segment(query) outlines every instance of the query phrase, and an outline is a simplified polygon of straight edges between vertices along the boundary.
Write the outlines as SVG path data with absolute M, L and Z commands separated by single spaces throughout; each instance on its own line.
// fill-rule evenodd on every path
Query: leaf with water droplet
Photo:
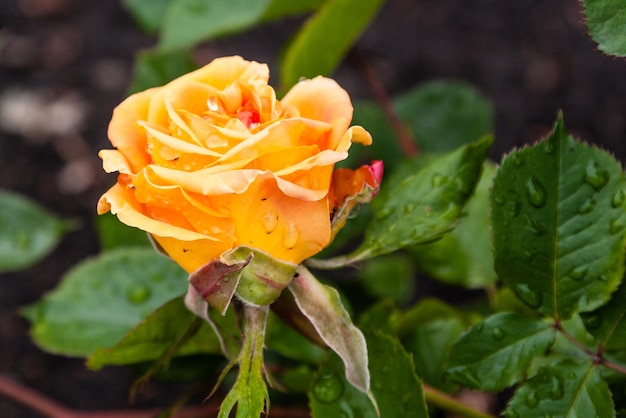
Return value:
M 515 151 L 503 159 L 493 184 L 491 219 L 496 271 L 501 279 L 529 306 L 562 320 L 570 318 L 574 313 L 593 310 L 606 302 L 622 278 L 624 259 L 623 249 L 626 224 L 621 222 L 623 209 L 614 205 L 615 195 L 626 187 L 626 180 L 620 163 L 605 151 L 578 141 L 566 133 L 560 116 L 551 135 L 540 143 Z M 505 206 L 496 200 L 497 196 L 506 197 Z M 522 156 L 525 162 L 521 167 L 516 162 Z M 586 269 L 588 274 L 575 274 Z
M 11 192 L 0 190 L 0 272 L 15 271 L 28 268 L 36 263 L 49 254 L 69 228 L 69 224 L 62 221 L 34 202 L 24 197 Z
M 592 312 L 580 314 L 586 328 L 595 338 L 599 346 L 606 350 L 626 350 L 626 305 L 623 300 L 626 300 L 626 282 L 623 282 L 613 296 L 609 303 L 598 309 Z
M 610 390 L 607 383 L 602 377 L 598 366 L 588 359 L 578 362 L 568 359 L 553 363 L 542 369 L 519 388 L 511 399 L 505 412 L 506 417 L 517 416 L 527 418 L 540 418 L 561 416 L 614 418 L 616 414 Z
M 555 336 L 555 330 L 548 324 L 523 315 L 508 313 L 499 313 L 491 316 L 482 321 L 480 326 L 474 326 L 453 345 L 450 351 L 445 375 L 455 382 L 476 389 L 488 391 L 499 391 L 521 380 L 525 375 L 534 357 L 546 352 L 554 342 Z
M 375 219 L 368 225 L 364 241 L 361 246 L 346 258 L 348 262 L 359 261 L 409 246 L 429 242 L 442 237 L 446 233 L 454 229 L 465 204 L 470 197 L 480 177 L 485 157 L 492 143 L 492 138 L 485 138 L 435 159 L 417 172 L 390 186 L 388 190 L 382 190 L 372 204 L 376 214 Z M 433 187 L 431 178 L 436 175 L 457 179 L 443 183 L 439 186 Z M 407 212 L 400 209 L 410 205 L 413 209 Z
M 145 313 L 153 310 L 175 297 L 184 294 L 187 288 L 186 273 L 170 260 L 161 256 L 151 249 L 126 248 L 107 252 L 96 258 L 81 263 L 65 275 L 60 285 L 40 301 L 25 309 L 24 313 L 33 323 L 31 332 L 36 342 L 47 351 L 72 356 L 87 356 L 97 349 L 110 347 L 117 343 L 124 335 L 144 319 Z M 91 284 L 96 278 L 100 283 L 100 287 L 95 292 Z M 165 278 L 158 283 L 150 279 L 157 274 Z M 68 327 L 70 320 L 74 326 Z

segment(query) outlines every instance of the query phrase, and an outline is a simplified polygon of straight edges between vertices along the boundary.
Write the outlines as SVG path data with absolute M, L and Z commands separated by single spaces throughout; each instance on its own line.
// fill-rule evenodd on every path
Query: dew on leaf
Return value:
M 437 173 L 433 175 L 431 179 L 431 183 L 433 187 L 439 187 L 444 185 L 448 183 L 449 180 L 448 177 Z
M 625 221 L 623 216 L 621 216 L 616 219 L 610 221 L 609 233 L 613 235 L 621 233 L 626 227 L 626 221 Z
M 538 236 L 544 235 L 546 233 L 547 229 L 545 226 L 538 221 L 532 217 L 528 215 L 526 215 L 527 221 L 527 228 L 534 234 Z
M 607 183 L 609 180 L 609 172 L 605 169 L 600 168 L 595 161 L 591 161 L 587 166 L 583 178 L 584 181 L 592 186 L 596 191 L 600 191 Z
M 539 179 L 533 176 L 528 179 L 526 185 L 527 195 L 530 203 L 534 206 L 538 208 L 545 206 L 547 195 L 545 188 Z
M 584 314 L 586 315 L 581 315 L 583 323 L 588 330 L 595 330 L 599 328 L 602 324 L 603 320 L 603 316 L 601 314 L 597 313 L 593 312 L 595 313 Z
M 525 158 L 520 152 L 516 153 L 511 156 L 513 163 L 515 167 L 520 168 L 525 164 Z
M 492 334 L 493 338 L 497 341 L 501 341 L 505 336 L 505 334 L 503 330 L 501 328 L 497 327 L 492 330 Z
M 565 392 L 564 387 L 564 383 L 562 377 L 556 375 L 552 375 L 550 382 L 550 386 L 549 395 L 552 400 L 558 400 L 563 398 Z
M 416 205 L 412 203 L 410 203 L 404 206 L 404 213 L 408 215 L 414 211 L 416 207 Z
M 572 269 L 569 273 L 569 277 L 574 280 L 576 281 L 580 281 L 581 280 L 587 275 L 588 271 L 588 266 L 583 265 Z
M 611 203 L 614 208 L 618 208 L 622 206 L 625 200 L 626 196 L 623 190 L 618 190 L 613 196 L 611 202 Z
M 539 404 L 539 399 L 536 392 L 535 391 L 531 391 L 526 395 L 525 402 L 528 407 L 532 409 L 532 408 L 536 408 Z
M 385 207 L 377 213 L 375 217 L 377 219 L 375 220 L 381 221 L 389 217 L 393 213 L 393 209 L 389 207 Z
M 133 304 L 141 304 L 148 300 L 150 296 L 150 290 L 148 287 L 141 285 L 133 285 L 128 287 L 126 292 L 126 296 L 129 302 Z
M 504 206 L 506 202 L 506 201 L 503 197 L 498 195 L 499 196 L 494 196 L 493 201 L 499 206 Z
M 541 293 L 537 292 L 536 290 L 532 289 L 526 284 L 519 284 L 513 286 L 512 290 L 519 298 L 521 300 L 531 308 L 537 308 L 541 305 L 542 301 L 542 297 Z
M 344 392 L 344 385 L 339 376 L 333 373 L 333 374 L 319 376 L 315 382 L 312 391 L 315 398 L 322 403 L 332 403 L 341 397 Z
M 579 208 L 578 213 L 582 215 L 582 214 L 586 214 L 592 212 L 596 205 L 596 200 L 592 198 L 588 198 L 583 202 Z
M 551 139 L 545 142 L 545 147 L 544 152 L 545 150 L 546 154 L 552 154 L 555 152 L 556 148 L 556 144 L 555 144 L 553 139 Z

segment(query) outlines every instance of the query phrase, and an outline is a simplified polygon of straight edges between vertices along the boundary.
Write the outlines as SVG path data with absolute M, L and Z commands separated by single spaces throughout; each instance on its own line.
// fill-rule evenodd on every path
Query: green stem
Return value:
M 427 402 L 444 410 L 452 413 L 461 415 L 468 418 L 495 418 L 494 416 L 474 409 L 458 401 L 449 395 L 431 387 L 425 384 L 423 386 L 425 398 Z

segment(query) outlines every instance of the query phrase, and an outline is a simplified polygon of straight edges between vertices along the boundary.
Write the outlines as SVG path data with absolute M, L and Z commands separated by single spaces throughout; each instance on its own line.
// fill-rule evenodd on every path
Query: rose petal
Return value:
M 117 172 L 127 174 L 132 174 L 132 170 L 125 156 L 120 152 L 116 150 L 101 150 L 98 154 L 103 161 L 103 167 L 106 173 L 110 173 Z

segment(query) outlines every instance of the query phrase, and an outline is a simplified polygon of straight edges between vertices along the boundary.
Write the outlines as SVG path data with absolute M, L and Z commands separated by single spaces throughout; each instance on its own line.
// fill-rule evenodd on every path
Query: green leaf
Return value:
M 613 296 L 610 302 L 597 310 L 588 313 L 580 314 L 586 329 L 594 336 L 600 347 L 604 350 L 622 350 L 626 349 L 626 302 L 626 282 L 623 282 Z
M 100 348 L 96 350 L 89 356 L 87 364 L 89 368 L 97 370 L 107 365 L 126 365 L 155 360 L 170 347 L 173 343 L 197 317 L 190 312 L 184 304 L 182 298 L 175 298 L 148 315 L 145 319 L 129 332 L 114 346 L 110 348 Z M 181 356 L 202 353 L 221 354 L 220 342 L 211 328 L 204 324 L 176 353 Z
M 129 89 L 129 94 L 139 92 L 152 87 L 162 86 L 172 80 L 197 68 L 188 50 L 165 51 L 155 50 L 147 50 L 138 53 L 135 60 L 132 83 Z
M 72 356 L 87 356 L 100 348 L 107 348 L 113 346 L 129 331 L 142 321 L 145 316 L 174 297 L 183 294 L 187 287 L 186 274 L 176 264 L 148 249 L 127 248 L 107 252 L 98 257 L 81 263 L 68 273 L 57 288 L 35 304 L 25 308 L 24 313 L 33 323 L 31 333 L 38 345 L 50 352 Z
M 452 230 L 462 213 L 463 206 L 472 194 L 475 186 L 479 179 L 485 157 L 492 143 L 492 138 L 485 138 L 434 160 L 419 172 L 406 178 L 401 182 L 390 187 L 384 199 L 374 200 L 373 205 L 376 213 L 374 221 L 369 224 L 363 244 L 353 253 L 346 258 L 350 261 L 357 261 L 392 252 L 398 249 L 435 240 Z
M 148 33 L 153 33 L 157 32 L 162 23 L 167 10 L 170 5 L 174 0 L 122 0 L 123 5 L 129 10 L 135 20 L 142 29 Z
M 392 299 L 399 305 L 403 305 L 407 303 L 414 297 L 415 287 L 414 271 L 412 262 L 406 255 L 398 254 L 391 254 L 366 261 L 363 265 L 360 277 L 365 288 L 373 295 L 379 298 L 388 298 Z
M 399 116 L 410 127 L 422 153 L 435 152 L 441 153 L 451 151 L 461 146 L 475 141 L 488 135 L 492 132 L 493 119 L 491 105 L 483 96 L 470 85 L 462 82 L 442 81 L 436 81 L 423 84 L 402 96 L 394 99 L 394 106 Z
M 136 228 L 130 227 L 119 221 L 117 217 L 109 212 L 96 218 L 96 224 L 101 250 L 109 250 L 120 247 L 152 247 L 146 232 Z
M 490 317 L 472 327 L 451 349 L 446 372 L 446 376 L 452 380 L 467 387 L 489 391 L 499 391 L 521 380 L 525 375 L 530 364 L 534 357 L 547 351 L 554 342 L 556 331 L 549 324 L 521 315 L 510 313 L 500 313 Z
M 593 39 L 598 45 L 600 50 L 608 54 L 622 57 L 626 56 L 626 4 L 620 0 L 582 0 L 585 7 L 586 23 L 590 34 Z
M 366 332 L 370 370 L 372 378 L 372 390 L 380 412 L 380 417 L 391 418 L 417 418 L 428 417 L 421 381 L 415 374 L 411 357 L 396 339 L 378 332 Z M 366 395 L 350 385 L 344 378 L 341 362 L 337 356 L 331 355 L 328 360 L 320 365 L 320 369 L 309 392 L 309 400 L 313 418 L 320 418 L 346 416 L 356 416 L 366 418 L 377 417 L 376 411 Z
M 401 315 L 392 300 L 384 299 L 369 308 L 360 315 L 358 323 L 360 329 L 365 330 L 367 329 L 374 330 L 395 336 L 397 331 Z
M 281 87 L 286 90 L 303 77 L 310 78 L 320 75 L 328 75 L 335 69 L 349 48 L 370 23 L 384 2 L 383 0 L 328 0 L 314 16 L 308 20 L 285 52 L 281 67 Z
M 463 317 L 453 308 L 436 299 L 424 299 L 403 314 L 399 327 L 399 338 L 406 349 L 413 357 L 416 372 L 427 384 L 447 392 L 453 391 L 456 386 L 443 380 L 444 365 L 451 347 L 467 327 Z
M 430 244 L 411 247 L 410 251 L 417 261 L 418 268 L 432 277 L 444 282 L 469 288 L 481 288 L 493 283 L 497 278 L 493 265 L 494 261 L 489 226 L 489 195 L 496 166 L 486 160 L 481 178 L 473 195 L 464 207 L 468 215 L 461 219 L 458 226 L 440 240 Z M 449 256 L 454 253 L 454 257 Z
M 171 5 L 168 9 L 163 22 L 160 41 L 158 47 L 162 50 L 173 50 L 181 48 L 189 48 L 200 42 L 246 29 L 261 20 L 271 0 L 173 0 Z
M 0 245 L 0 272 L 16 271 L 28 268 L 40 261 L 57 245 L 64 233 L 68 231 L 69 227 L 68 223 L 62 221 L 29 199 L 14 193 L 0 190 Z
M 495 179 L 492 192 L 492 210 L 491 215 L 495 255 L 495 268 L 500 278 L 529 306 L 561 320 L 567 319 L 577 312 L 590 311 L 605 303 L 621 281 L 624 270 L 624 231 L 626 224 L 624 209 L 626 181 L 620 164 L 605 151 L 576 141 L 566 133 L 560 117 L 551 135 L 540 143 L 512 153 L 504 159 Z
M 547 416 L 558 417 L 594 417 L 611 418 L 615 417 L 615 410 L 608 385 L 601 377 L 597 366 L 590 361 L 576 363 L 570 360 L 566 360 L 551 364 L 532 378 L 519 389 L 511 400 L 505 412 L 506 417 L 542 418 Z
M 287 16 L 299 15 L 313 11 L 317 9 L 324 4 L 326 0 L 302 0 L 296 1 L 272 0 L 264 14 L 263 19 L 265 21 L 275 20 Z

